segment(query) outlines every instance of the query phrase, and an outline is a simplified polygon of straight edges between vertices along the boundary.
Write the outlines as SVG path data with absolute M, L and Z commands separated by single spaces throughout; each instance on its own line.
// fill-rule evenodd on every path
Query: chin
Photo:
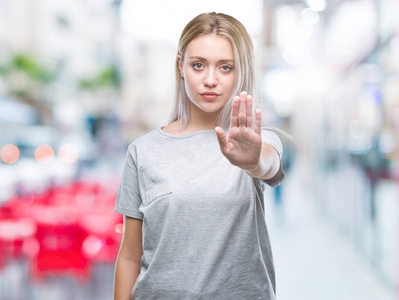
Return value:
M 220 106 L 214 107 L 207 107 L 201 106 L 200 109 L 205 112 L 208 113 L 215 113 L 219 112 L 223 109 L 223 105 L 221 108 Z
M 203 112 L 212 114 L 213 113 L 218 113 L 224 108 L 225 104 L 220 103 L 219 101 L 211 102 L 205 102 L 201 99 L 199 99 L 191 102 L 193 103 L 197 108 L 198 109 Z

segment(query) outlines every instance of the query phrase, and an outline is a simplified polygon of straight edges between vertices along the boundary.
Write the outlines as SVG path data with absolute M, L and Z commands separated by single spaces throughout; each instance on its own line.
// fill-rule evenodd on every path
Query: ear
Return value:
M 182 59 L 181 54 L 178 54 L 177 57 L 177 61 L 180 72 L 181 73 L 183 73 L 183 63 Z

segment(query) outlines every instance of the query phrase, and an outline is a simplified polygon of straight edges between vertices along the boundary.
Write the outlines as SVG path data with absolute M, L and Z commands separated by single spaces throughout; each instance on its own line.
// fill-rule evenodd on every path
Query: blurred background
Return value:
M 282 129 L 294 137 L 295 143 L 282 139 L 285 146 L 283 161 L 287 176 L 280 188 L 266 190 L 266 220 L 270 233 L 277 275 L 277 292 L 279 300 L 359 300 L 382 300 L 399 299 L 398 199 L 399 75 L 399 0 L 298 0 L 196 1 L 172 0 L 166 1 L 78 0 L 0 0 L 0 299 L 111 299 L 114 264 L 123 228 L 121 216 L 112 212 L 127 145 L 141 134 L 167 123 L 174 98 L 174 66 L 178 40 L 183 27 L 199 13 L 213 11 L 231 14 L 245 25 L 253 39 L 264 124 Z

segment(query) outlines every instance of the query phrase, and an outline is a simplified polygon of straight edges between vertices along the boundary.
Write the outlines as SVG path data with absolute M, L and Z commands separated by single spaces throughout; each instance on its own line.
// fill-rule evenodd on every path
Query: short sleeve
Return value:
M 274 177 L 270 179 L 266 180 L 263 180 L 264 182 L 272 187 L 276 187 L 281 184 L 285 177 L 285 174 L 282 166 L 283 148 L 282 143 L 278 135 L 271 128 L 263 127 L 261 131 L 262 141 L 270 145 L 274 148 L 275 148 L 279 156 L 280 160 L 280 167 L 278 171 Z
M 130 217 L 139 219 L 143 220 L 143 215 L 140 208 L 142 201 L 140 194 L 139 185 L 139 181 L 138 177 L 137 166 L 134 159 L 135 155 L 134 146 L 130 145 L 126 155 L 122 173 L 121 179 L 116 198 L 116 202 L 115 206 L 114 211 Z

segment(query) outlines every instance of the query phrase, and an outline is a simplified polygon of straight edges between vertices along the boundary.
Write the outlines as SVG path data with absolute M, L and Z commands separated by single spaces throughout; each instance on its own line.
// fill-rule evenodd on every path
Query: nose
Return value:
M 215 71 L 211 69 L 208 69 L 208 72 L 206 72 L 203 82 L 204 85 L 208 87 L 213 87 L 217 86 L 218 82 L 217 76 Z

